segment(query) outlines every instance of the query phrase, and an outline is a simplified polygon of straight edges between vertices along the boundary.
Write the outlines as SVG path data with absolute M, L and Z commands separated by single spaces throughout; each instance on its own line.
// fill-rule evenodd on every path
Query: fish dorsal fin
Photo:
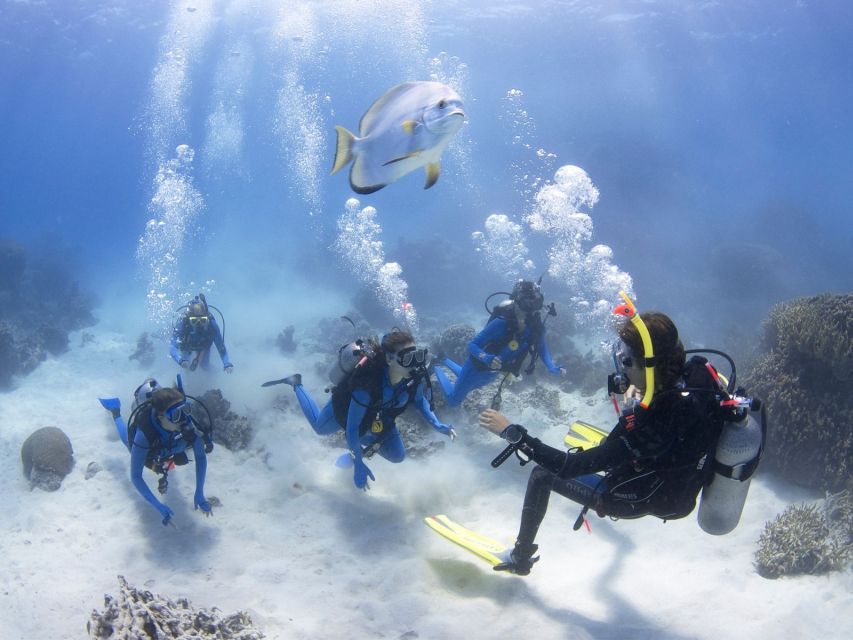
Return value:
M 425 165 L 427 175 L 427 179 L 425 184 L 424 189 L 428 189 L 434 185 L 437 181 L 439 177 L 440 173 L 440 162 L 436 161 Z
M 393 87 L 375 101 L 362 117 L 359 124 L 359 136 L 364 137 L 366 133 L 373 125 L 377 116 L 385 105 L 413 87 L 417 83 L 411 82 L 404 82 Z
M 412 135 L 419 123 L 417 121 L 409 119 L 411 120 L 405 120 L 402 125 L 403 130 L 409 135 Z

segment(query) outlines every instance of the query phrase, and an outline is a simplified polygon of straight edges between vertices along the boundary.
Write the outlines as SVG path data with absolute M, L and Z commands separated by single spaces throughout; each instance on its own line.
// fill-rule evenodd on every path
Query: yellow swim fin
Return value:
M 483 560 L 494 566 L 507 560 L 500 555 L 507 555 L 508 547 L 492 539 L 477 533 L 454 522 L 444 514 L 424 518 L 425 523 L 438 534 L 451 541 Z
M 564 439 L 564 443 L 571 448 L 579 447 L 584 450 L 592 448 L 599 445 L 609 434 L 606 430 L 582 421 L 576 421 L 571 426 Z
M 333 175 L 349 163 L 353 158 L 352 147 L 356 139 L 355 135 L 342 126 L 336 126 L 337 138 L 336 150 L 332 169 L 329 175 Z

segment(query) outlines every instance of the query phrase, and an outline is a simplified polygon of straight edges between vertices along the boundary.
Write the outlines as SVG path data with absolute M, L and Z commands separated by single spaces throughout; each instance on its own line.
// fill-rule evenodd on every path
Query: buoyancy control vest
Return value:
M 506 322 L 506 330 L 502 336 L 487 343 L 483 348 L 486 353 L 497 355 L 505 348 L 514 342 L 518 345 L 524 343 L 525 347 L 523 351 L 518 352 L 511 362 L 504 363 L 501 369 L 518 376 L 524 362 L 529 354 L 533 358 L 526 372 L 531 374 L 538 354 L 538 347 L 544 328 L 544 323 L 538 311 L 527 315 L 525 328 L 521 330 L 515 311 L 515 301 L 506 301 L 494 306 L 486 325 L 500 318 Z M 477 360 L 472 360 L 479 369 L 489 369 L 488 365 Z
M 623 465 L 605 473 L 607 491 L 602 497 L 601 510 L 606 516 L 610 502 L 631 502 L 637 515 L 653 515 L 666 519 L 684 518 L 694 510 L 699 492 L 709 483 L 714 472 L 713 457 L 728 411 L 719 405 L 722 398 L 712 375 L 707 368 L 705 358 L 693 357 L 686 363 L 681 384 L 675 389 L 658 393 L 649 409 L 625 413 L 607 438 L 621 438 L 633 445 L 636 455 L 629 465 Z
M 384 427 L 382 420 L 383 417 L 393 422 L 399 415 L 403 413 L 415 397 L 420 381 L 419 375 L 411 378 L 406 388 L 407 400 L 402 406 L 396 406 L 396 400 L 400 397 L 396 394 L 390 403 L 383 404 L 382 393 L 384 370 L 384 358 L 381 351 L 371 355 L 365 362 L 348 373 L 332 390 L 332 400 L 335 419 L 342 429 L 346 428 L 350 403 L 359 401 L 352 395 L 356 390 L 367 391 L 369 398 L 365 412 L 358 429 L 359 436 L 363 435 L 370 429 L 380 433 Z

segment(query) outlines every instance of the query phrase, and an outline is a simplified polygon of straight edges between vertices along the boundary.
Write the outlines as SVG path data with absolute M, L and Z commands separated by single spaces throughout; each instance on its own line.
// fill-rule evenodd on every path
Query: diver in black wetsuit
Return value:
M 598 447 L 569 453 L 546 445 L 494 410 L 485 410 L 480 417 L 480 425 L 512 443 L 537 464 L 529 477 L 516 545 L 503 563 L 494 569 L 526 576 L 537 559 L 535 537 L 546 512 L 552 490 L 595 511 L 602 517 L 633 518 L 649 515 L 670 519 L 685 517 L 694 510 L 697 495 L 713 470 L 713 464 L 705 464 L 710 449 L 711 456 L 723 422 L 716 418 L 713 394 L 683 391 L 686 372 L 684 351 L 675 326 L 665 314 L 650 312 L 641 316 L 653 346 L 653 357 L 646 360 L 641 332 L 634 322 L 627 322 L 618 330 L 622 345 L 614 360 L 625 369 L 615 374 L 635 387 L 648 403 L 629 402 L 613 430 Z M 704 382 L 704 366 L 690 377 L 689 388 L 695 388 L 697 378 Z M 652 393 L 648 394 L 647 384 L 650 380 Z

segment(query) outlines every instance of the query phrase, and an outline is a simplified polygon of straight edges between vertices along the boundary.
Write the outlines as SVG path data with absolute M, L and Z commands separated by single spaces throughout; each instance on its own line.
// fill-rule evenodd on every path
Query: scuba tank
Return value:
M 365 340 L 359 338 L 351 342 L 343 345 L 339 348 L 336 360 L 330 369 L 328 376 L 333 388 L 342 382 L 362 363 L 374 355 L 372 349 Z
M 147 378 L 134 392 L 134 401 L 131 409 L 134 411 L 140 406 L 148 402 L 155 391 L 161 388 L 157 381 L 152 378 Z
M 704 486 L 699 502 L 698 523 L 705 532 L 714 535 L 723 535 L 732 531 L 738 524 L 745 502 L 751 479 L 761 457 L 766 426 L 766 413 L 759 400 L 741 399 L 746 406 L 735 420 L 724 422 L 714 455 L 714 473 L 709 484 Z

